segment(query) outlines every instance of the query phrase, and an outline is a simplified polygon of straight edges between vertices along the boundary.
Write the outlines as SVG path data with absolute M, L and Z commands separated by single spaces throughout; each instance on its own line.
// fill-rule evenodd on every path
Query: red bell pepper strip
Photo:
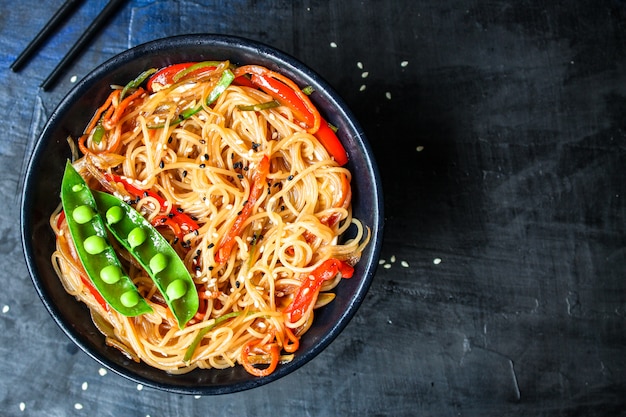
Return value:
M 345 165 L 348 161 L 348 156 L 343 146 L 335 133 L 321 116 L 316 108 L 305 93 L 290 79 L 280 74 L 263 67 L 254 65 L 249 65 L 235 69 L 235 76 L 239 79 L 247 74 L 251 74 L 250 82 L 271 96 L 281 104 L 291 109 L 297 119 L 303 123 L 309 133 L 314 134 L 320 142 L 339 165 Z
M 270 161 L 266 154 L 260 162 L 254 175 L 249 197 L 235 220 L 228 233 L 221 240 L 217 247 L 215 257 L 215 261 L 220 265 L 224 264 L 230 256 L 232 249 L 236 243 L 235 238 L 241 234 L 245 221 L 249 218 L 252 213 L 252 209 L 259 198 L 264 193 L 266 186 L 266 180 L 270 167 Z
M 313 113 L 309 110 L 309 106 L 297 95 L 296 91 L 277 79 L 267 76 L 253 74 L 250 81 L 285 106 L 291 109 L 298 120 L 302 121 L 308 127 L 314 126 L 315 121 Z
M 270 375 L 277 367 L 280 357 L 279 346 L 275 343 L 270 343 L 260 347 L 260 340 L 254 339 L 244 345 L 241 352 L 241 362 L 245 370 L 252 375 L 259 377 Z M 263 369 L 254 367 L 250 360 L 250 354 L 253 349 L 257 350 L 265 354 L 270 354 L 270 362 L 267 367 Z
M 109 306 L 100 294 L 93 285 L 90 280 L 86 279 L 83 275 L 80 275 L 80 279 L 83 284 L 88 290 L 92 295 L 97 302 L 107 311 L 109 311 Z M 62 224 L 65 219 L 65 211 L 61 211 L 57 219 L 57 228 L 60 229 Z
M 174 83 L 173 79 L 176 74 L 185 69 L 197 63 L 195 62 L 185 62 L 187 63 L 182 63 L 170 65 L 161 69 L 154 74 L 148 79 L 146 87 L 149 92 L 155 92 L 154 88 L 157 87 L 157 91 L 170 85 Z
M 343 146 L 335 133 L 328 123 L 322 118 L 319 129 L 314 135 L 339 165 L 345 165 L 348 161 L 348 156 Z
M 301 90 L 297 84 L 287 77 L 279 73 L 270 70 L 264 67 L 256 65 L 247 65 L 235 69 L 234 73 L 236 77 L 250 73 L 252 83 L 292 110 L 298 119 L 306 124 L 308 133 L 315 133 L 319 128 L 321 117 L 317 109 L 310 100 L 308 96 Z
M 245 75 L 239 75 L 233 80 L 233 84 L 252 88 L 257 88 L 257 86 L 253 83 L 252 82 L 250 78 L 249 78 Z
M 90 281 L 83 276 L 81 275 L 80 277 L 83 284 L 88 290 L 92 295 L 94 298 L 101 306 L 104 310 L 109 311 L 109 307 L 108 305 L 101 295 L 96 289 Z
M 163 225 L 169 226 L 181 241 L 185 234 L 193 232 L 199 228 L 198 224 L 190 217 L 186 214 L 181 212 L 173 206 L 170 215 L 155 216 L 151 224 L 156 227 Z M 143 190 L 131 184 L 130 181 L 120 176 L 108 174 L 104 177 L 109 181 L 123 184 L 126 191 L 136 198 L 142 198 L 146 196 L 152 197 L 158 201 L 160 206 L 160 212 L 167 212 L 168 207 L 164 198 L 157 194 L 149 190 Z M 167 217 L 167 221 L 163 221 L 163 216 Z
M 352 277 L 354 271 L 353 267 L 344 262 L 334 258 L 330 258 L 324 262 L 305 278 L 298 290 L 293 300 L 283 312 L 287 314 L 289 322 L 294 323 L 298 322 L 310 307 L 317 296 L 322 285 L 325 281 L 333 279 L 338 273 L 342 273 L 342 278 L 348 278 Z

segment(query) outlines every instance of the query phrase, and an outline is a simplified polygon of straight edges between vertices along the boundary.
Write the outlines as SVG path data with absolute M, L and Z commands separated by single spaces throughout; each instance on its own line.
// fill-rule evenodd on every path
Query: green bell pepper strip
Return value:
M 227 320 L 241 315 L 244 311 L 237 311 L 235 312 L 231 312 L 216 318 L 212 324 L 205 327 L 201 329 L 192 342 L 188 347 L 185 353 L 183 360 L 185 362 L 189 362 L 192 358 L 198 346 L 205 335 L 219 325 Z
M 272 100 L 267 102 L 249 105 L 237 105 L 238 110 L 243 111 L 258 111 L 279 107 L 280 103 L 276 100 Z
M 120 242 L 148 273 L 162 295 L 178 323 L 179 328 L 183 328 L 196 313 L 199 305 L 199 299 L 195 285 L 190 274 L 182 260 L 166 239 L 138 212 L 127 204 L 113 195 L 102 192 L 94 191 L 93 193 L 100 215 L 106 219 L 106 226 L 114 237 Z
M 97 211 L 97 205 L 91 192 L 84 180 L 68 160 L 66 165 L 61 187 L 61 198 L 67 224 L 79 258 L 91 282 L 103 299 L 116 311 L 125 316 L 136 316 L 153 311 L 150 305 L 142 298 L 133 282 L 123 271 L 122 266 L 113 248 L 108 242 L 107 231 L 102 218 Z
M 133 80 L 126 84 L 122 91 L 120 95 L 119 101 L 121 102 L 126 95 L 129 90 L 138 88 L 149 76 L 158 71 L 155 67 L 150 69 L 146 70 L 141 73 Z
M 231 84 L 235 77 L 231 70 L 226 69 L 221 75 L 216 85 L 209 94 L 206 100 L 206 105 L 208 106 L 214 103 L 218 98 Z M 170 123 L 170 126 L 174 126 L 189 118 L 199 112 L 203 107 L 201 103 L 195 107 L 188 108 L 182 111 L 177 118 Z M 160 124 L 156 125 L 149 125 L 148 128 L 155 129 L 163 128 L 165 124 Z

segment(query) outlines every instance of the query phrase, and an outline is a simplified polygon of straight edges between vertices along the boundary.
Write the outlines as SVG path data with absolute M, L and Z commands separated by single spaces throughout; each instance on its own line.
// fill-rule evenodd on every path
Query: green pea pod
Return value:
M 61 198 L 67 224 L 79 258 L 91 282 L 106 302 L 116 311 L 125 316 L 136 316 L 153 311 L 150 305 L 142 298 L 133 282 L 124 272 L 121 264 L 113 248 L 109 243 L 107 230 L 102 218 L 98 213 L 96 203 L 92 194 L 84 180 L 68 160 L 61 186 Z
M 180 328 L 184 328 L 187 323 L 197 312 L 199 303 L 197 291 L 191 276 L 184 263 L 170 244 L 140 213 L 124 202 L 113 195 L 102 192 L 93 192 L 100 214 L 106 219 L 105 224 L 111 233 L 130 253 L 148 273 L 163 296 L 177 321 Z

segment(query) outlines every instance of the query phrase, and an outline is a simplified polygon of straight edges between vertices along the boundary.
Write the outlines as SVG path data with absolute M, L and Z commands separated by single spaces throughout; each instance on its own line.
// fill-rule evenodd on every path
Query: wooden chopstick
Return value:
M 77 6 L 83 1 L 81 0 L 66 0 L 65 2 L 57 11 L 35 37 L 27 46 L 11 65 L 10 68 L 14 71 L 19 71 L 30 58 L 31 56 L 52 33 L 52 32 L 56 30 L 60 23 L 64 21 L 69 14 L 74 11 Z
M 49 90 L 55 83 L 61 74 L 66 68 L 78 55 L 91 39 L 113 15 L 117 10 L 117 8 L 126 0 L 110 0 L 108 3 L 100 13 L 88 27 L 86 30 L 49 75 L 43 82 L 41 86 L 44 91 Z

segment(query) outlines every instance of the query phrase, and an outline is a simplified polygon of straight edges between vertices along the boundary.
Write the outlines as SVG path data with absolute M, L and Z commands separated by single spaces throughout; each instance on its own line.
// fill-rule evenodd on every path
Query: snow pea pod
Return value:
M 102 192 L 93 192 L 100 214 L 106 219 L 105 224 L 111 233 L 130 253 L 148 273 L 161 293 L 177 321 L 180 328 L 184 328 L 187 323 L 197 312 L 199 303 L 196 287 L 190 274 L 182 260 L 166 239 L 138 212 L 133 208 L 113 195 Z
M 81 176 L 68 161 L 66 165 L 61 187 L 61 198 L 67 224 L 79 258 L 90 280 L 105 301 L 116 311 L 125 316 L 136 316 L 153 311 L 150 305 L 142 298 L 133 282 L 124 271 L 115 251 L 108 241 L 108 234 L 102 218 L 98 213 L 96 203 L 91 191 Z

